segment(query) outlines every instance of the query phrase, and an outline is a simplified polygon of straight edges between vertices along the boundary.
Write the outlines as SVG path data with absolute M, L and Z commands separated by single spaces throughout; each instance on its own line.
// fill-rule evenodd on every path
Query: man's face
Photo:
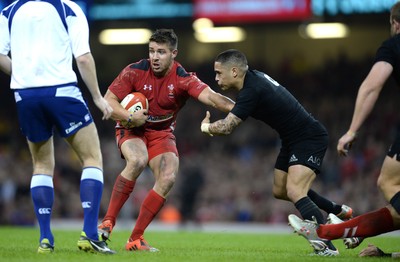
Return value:
M 167 73 L 171 66 L 177 54 L 177 50 L 170 50 L 169 44 L 163 43 L 150 42 L 149 45 L 149 57 L 151 65 L 152 70 L 156 76 L 163 76 Z
M 227 90 L 231 88 L 232 80 L 232 73 L 230 69 L 228 67 L 224 66 L 219 62 L 215 62 L 214 64 L 215 78 L 219 87 L 223 90 Z
M 390 17 L 391 31 L 390 29 L 391 36 L 395 36 L 395 35 L 400 33 L 400 26 L 399 22 L 397 22 L 391 15 Z

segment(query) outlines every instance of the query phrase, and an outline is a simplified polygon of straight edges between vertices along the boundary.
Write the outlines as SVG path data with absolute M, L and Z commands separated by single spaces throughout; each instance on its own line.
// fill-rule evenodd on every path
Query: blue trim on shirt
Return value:
M 66 21 L 66 17 L 71 16 L 77 16 L 74 12 L 68 5 L 64 4 L 63 4 L 61 0 L 40 0 L 39 1 L 46 2 L 54 6 L 57 11 L 64 26 L 67 31 L 68 31 L 68 27 Z M 6 16 L 8 19 L 8 23 L 10 33 L 11 31 L 11 27 L 13 18 L 18 9 L 24 4 L 30 1 L 38 1 L 38 0 L 22 0 L 18 0 L 14 5 L 10 8 L 6 9 L 2 11 L 2 15 Z
M 69 86 L 73 86 L 77 87 L 77 83 L 75 82 L 71 82 L 73 83 L 69 83 L 51 86 L 36 87 L 19 89 L 13 89 L 14 93 L 18 93 L 24 100 L 24 98 L 33 97 L 50 96 L 54 96 L 56 93 L 58 88 L 60 88 Z

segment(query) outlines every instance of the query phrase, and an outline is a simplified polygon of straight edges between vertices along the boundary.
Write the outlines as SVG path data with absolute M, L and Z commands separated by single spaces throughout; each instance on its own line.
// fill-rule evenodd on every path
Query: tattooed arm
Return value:
M 217 135 L 228 135 L 232 133 L 234 129 L 242 123 L 242 120 L 233 114 L 231 113 L 228 114 L 225 119 L 222 119 L 212 123 L 210 123 L 210 115 L 209 111 L 207 111 L 206 116 L 203 120 L 201 124 L 201 131 L 210 135 L 210 136 Z

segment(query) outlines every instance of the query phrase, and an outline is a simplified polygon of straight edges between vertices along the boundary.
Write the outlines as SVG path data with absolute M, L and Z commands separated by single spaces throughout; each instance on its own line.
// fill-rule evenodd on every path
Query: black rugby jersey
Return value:
M 396 81 L 397 84 L 400 85 L 400 36 L 399 34 L 397 35 L 392 37 L 383 42 L 381 46 L 378 49 L 375 58 L 375 62 L 384 61 L 389 63 L 392 65 L 393 69 L 392 75 Z
M 243 87 L 239 92 L 237 96 L 235 105 L 231 112 L 244 121 L 249 117 L 251 117 L 264 122 L 277 131 L 283 140 L 290 139 L 300 136 L 308 126 L 319 122 L 313 118 L 289 91 L 266 74 L 256 70 L 248 70 L 245 77 Z

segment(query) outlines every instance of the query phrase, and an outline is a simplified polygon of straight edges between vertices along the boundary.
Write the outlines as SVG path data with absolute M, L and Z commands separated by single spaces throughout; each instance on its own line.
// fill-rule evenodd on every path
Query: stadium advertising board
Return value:
M 238 0 L 194 0 L 194 18 L 200 18 L 202 17 L 211 19 L 212 21 L 221 23 L 228 22 L 252 22 L 275 21 L 286 21 L 303 20 L 309 18 L 311 14 L 310 0 L 250 0 L 246 1 Z

